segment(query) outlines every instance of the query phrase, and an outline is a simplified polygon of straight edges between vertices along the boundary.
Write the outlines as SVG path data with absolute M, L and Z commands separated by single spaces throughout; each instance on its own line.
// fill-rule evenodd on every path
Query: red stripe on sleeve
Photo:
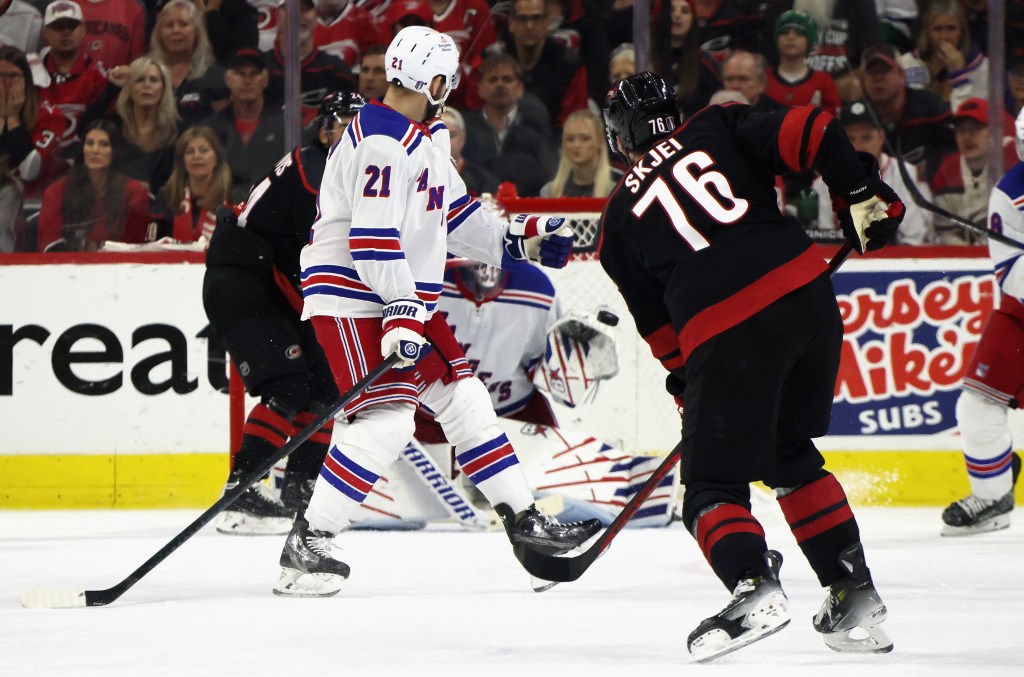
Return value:
M 827 126 L 833 118 L 831 114 L 823 112 L 814 119 L 805 154 L 802 158 L 803 162 L 802 168 L 810 168 L 817 154 Z
M 805 125 L 814 108 L 806 107 L 793 107 L 785 116 L 781 126 L 777 143 L 781 158 L 790 170 L 796 172 L 802 170 L 800 150 Z

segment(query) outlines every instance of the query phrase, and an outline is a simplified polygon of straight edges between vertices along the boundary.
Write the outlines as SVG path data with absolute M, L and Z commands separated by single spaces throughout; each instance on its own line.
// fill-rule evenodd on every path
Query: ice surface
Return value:
M 810 620 L 824 596 L 773 504 L 754 507 L 765 524 L 770 545 L 785 554 L 782 576 L 795 620 L 781 633 L 707 665 L 688 664 L 684 639 L 702 618 L 720 609 L 729 596 L 710 571 L 693 541 L 682 528 L 625 531 L 581 580 L 535 595 L 502 533 L 426 532 L 351 532 L 337 539 L 354 573 L 339 596 L 325 599 L 283 599 L 271 594 L 283 537 L 227 537 L 206 528 L 109 607 L 57 610 L 22 609 L 18 601 L 22 589 L 35 586 L 103 589 L 118 583 L 194 518 L 199 511 L 0 512 L 0 675 L 16 677 L 187 676 L 440 675 L 490 677 L 715 675 L 745 677 L 843 677 L 1024 675 L 1024 510 L 1017 509 L 1010 530 L 961 539 L 939 538 L 939 508 L 862 508 L 858 511 L 870 566 L 891 615 L 885 627 L 896 644 L 893 654 L 856 656 L 830 652 L 812 630 Z

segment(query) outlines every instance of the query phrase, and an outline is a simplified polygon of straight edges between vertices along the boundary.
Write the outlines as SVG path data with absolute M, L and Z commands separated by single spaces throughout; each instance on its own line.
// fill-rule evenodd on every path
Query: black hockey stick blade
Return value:
M 280 461 L 296 449 L 339 413 L 347 404 L 378 379 L 401 359 L 397 354 L 392 354 L 359 381 L 332 405 L 319 414 L 313 422 L 294 436 L 258 467 L 240 479 L 237 486 L 228 492 L 126 578 L 111 588 L 100 590 L 80 590 L 65 588 L 29 588 L 22 592 L 21 605 L 28 608 L 76 608 L 108 605 L 117 599 L 136 583 L 234 502 L 251 486 L 262 479 Z
M 514 546 L 513 551 L 523 567 L 532 575 L 538 578 L 554 582 L 567 582 L 577 580 L 609 546 L 611 542 L 679 461 L 681 454 L 681 447 L 677 446 L 667 456 L 601 535 L 588 548 L 578 555 L 567 555 L 563 556 L 544 554 L 521 545 Z
M 575 581 L 597 560 L 609 546 L 611 542 L 635 514 L 642 504 L 661 483 L 681 457 L 681 446 L 677 445 L 669 454 L 606 529 L 587 549 L 577 554 L 553 555 L 540 553 L 521 544 L 512 547 L 514 554 L 526 571 L 536 578 L 557 583 Z M 847 240 L 829 262 L 827 272 L 830 277 L 837 271 L 854 250 L 853 241 Z

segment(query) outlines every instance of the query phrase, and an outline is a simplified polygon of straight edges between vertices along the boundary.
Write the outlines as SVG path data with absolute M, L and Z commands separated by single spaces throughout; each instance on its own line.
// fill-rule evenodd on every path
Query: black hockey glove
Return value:
M 892 241 L 906 212 L 905 205 L 893 189 L 881 180 L 876 159 L 868 153 L 858 152 L 858 156 L 866 171 L 866 177 L 845 192 L 832 192 L 833 205 L 846 238 L 852 241 L 858 252 L 863 254 L 865 250 L 878 250 Z

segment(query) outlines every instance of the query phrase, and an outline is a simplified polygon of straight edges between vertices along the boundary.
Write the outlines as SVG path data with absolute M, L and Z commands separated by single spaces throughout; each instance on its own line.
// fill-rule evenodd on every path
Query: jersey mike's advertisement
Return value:
M 935 434 L 949 432 L 956 427 L 955 406 L 960 384 L 987 318 L 999 300 L 994 274 L 985 270 L 985 260 L 926 261 L 914 271 L 881 269 L 839 275 L 834 281 L 844 325 L 843 351 L 829 436 L 912 436 L 930 438 Z
M 0 507 L 64 507 L 118 505 L 202 505 L 215 497 L 227 473 L 229 422 L 225 356 L 215 340 L 210 340 L 201 298 L 203 263 L 163 254 L 159 265 L 98 257 L 98 263 L 49 265 L 43 257 L 5 257 L 0 268 L 0 287 L 4 290 L 0 326 L 0 463 L 6 483 Z M 959 385 L 988 316 L 999 300 L 988 258 L 976 254 L 965 258 L 852 259 L 833 278 L 846 332 L 829 436 L 817 441 L 834 469 L 862 473 L 873 492 L 908 492 L 913 476 L 922 489 L 909 502 L 939 502 L 963 489 L 950 486 L 939 495 L 921 469 L 931 473 L 963 471 L 955 415 Z M 563 426 L 613 439 L 629 453 L 665 453 L 678 441 L 679 425 L 670 397 L 663 391 L 663 372 L 628 326 L 616 334 L 623 367 L 594 401 L 565 412 Z M 605 304 L 615 309 L 620 299 L 582 298 L 607 280 L 590 279 L 601 272 L 590 262 L 574 262 L 554 283 L 569 309 Z M 1010 412 L 1015 441 L 1024 439 L 1024 416 Z

